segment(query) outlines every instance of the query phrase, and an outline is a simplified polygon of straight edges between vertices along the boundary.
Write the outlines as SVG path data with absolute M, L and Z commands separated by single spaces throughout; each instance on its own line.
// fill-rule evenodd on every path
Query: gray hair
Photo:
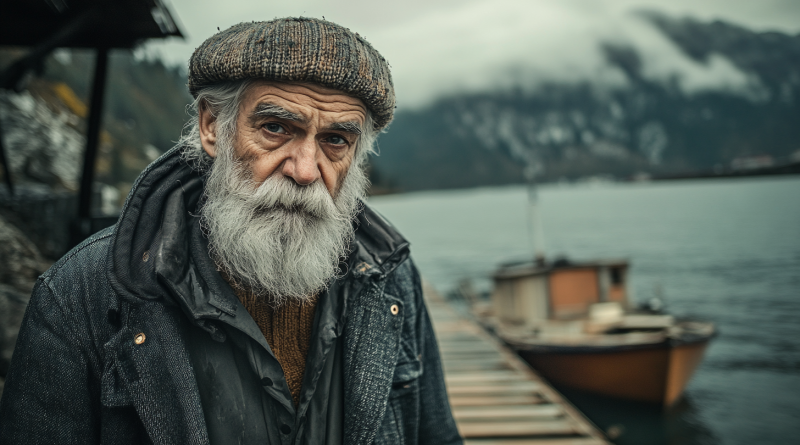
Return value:
M 184 131 L 177 145 L 182 147 L 182 155 L 184 160 L 198 171 L 205 172 L 214 161 L 204 150 L 200 141 L 199 122 L 199 113 L 202 107 L 206 107 L 216 119 L 217 138 L 234 138 L 239 108 L 242 98 L 252 84 L 254 79 L 246 79 L 236 81 L 227 82 L 201 88 L 197 92 L 196 98 L 187 108 L 192 117 L 184 127 Z M 380 131 L 375 129 L 372 112 L 367 109 L 362 131 L 357 140 L 352 168 L 362 168 L 369 154 L 375 154 L 375 143 Z

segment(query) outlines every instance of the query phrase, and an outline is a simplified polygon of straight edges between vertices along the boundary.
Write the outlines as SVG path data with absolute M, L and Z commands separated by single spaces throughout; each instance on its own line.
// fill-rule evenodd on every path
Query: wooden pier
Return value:
M 599 430 L 523 361 L 474 322 L 462 317 L 431 288 L 426 286 L 426 299 L 441 351 L 450 403 L 460 432 L 468 445 L 610 445 Z

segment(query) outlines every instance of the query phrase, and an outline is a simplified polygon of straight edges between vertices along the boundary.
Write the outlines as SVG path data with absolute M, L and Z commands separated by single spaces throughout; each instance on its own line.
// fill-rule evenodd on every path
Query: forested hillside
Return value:
M 645 76 L 642 55 L 633 46 L 599 41 L 598 46 L 608 64 L 623 72 L 627 81 L 624 87 L 582 83 L 551 83 L 535 89 L 455 96 L 441 99 L 428 108 L 398 114 L 388 133 L 380 137 L 380 155 L 373 164 L 394 187 L 405 190 L 457 187 L 521 182 L 529 178 L 545 181 L 600 175 L 622 179 L 635 175 L 676 175 L 699 172 L 726 171 L 751 156 L 774 163 L 800 161 L 800 37 L 773 32 L 756 32 L 721 21 L 706 23 L 690 19 L 674 19 L 650 12 L 642 18 L 659 30 L 693 60 L 701 64 L 732 64 L 738 72 L 748 76 L 747 89 L 686 91 L 676 79 L 653 79 Z
M 371 176 L 377 192 L 463 187 L 536 181 L 571 180 L 594 176 L 622 179 L 634 176 L 658 176 L 729 170 L 755 159 L 763 165 L 800 161 L 800 35 L 754 31 L 722 21 L 708 22 L 644 12 L 640 18 L 700 68 L 721 70 L 740 80 L 735 88 L 690 88 L 678 77 L 654 76 L 646 54 L 633 43 L 597 41 L 597 50 L 607 66 L 617 71 L 625 82 L 608 86 L 591 80 L 538 83 L 531 77 L 532 88 L 525 87 L 440 97 L 422 109 L 400 109 L 388 131 L 379 138 L 380 155 L 372 160 Z M 74 189 L 77 183 L 93 61 L 92 53 L 62 50 L 51 56 L 22 92 L 0 94 L 0 115 L 15 179 Z M 174 145 L 188 116 L 184 107 L 190 102 L 183 67 L 167 67 L 158 60 L 135 58 L 129 51 L 112 52 L 97 178 L 109 202 L 121 203 L 136 175 L 154 158 Z M 4 50 L 0 55 L 0 67 L 19 56 L 19 51 Z

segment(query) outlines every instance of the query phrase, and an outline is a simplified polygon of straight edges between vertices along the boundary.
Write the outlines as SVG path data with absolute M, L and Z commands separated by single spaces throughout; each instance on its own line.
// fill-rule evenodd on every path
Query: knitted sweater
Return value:
M 275 356 L 282 368 L 296 407 L 299 402 L 311 335 L 318 298 L 314 297 L 306 302 L 299 302 L 291 299 L 277 308 L 273 308 L 265 298 L 256 296 L 238 287 L 234 287 L 237 296 L 260 329 Z

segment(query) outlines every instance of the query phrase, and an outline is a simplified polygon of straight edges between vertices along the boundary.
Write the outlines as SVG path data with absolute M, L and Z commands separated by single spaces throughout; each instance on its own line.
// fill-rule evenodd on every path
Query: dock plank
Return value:
M 424 283 L 425 298 L 439 345 L 450 404 L 460 433 L 468 445 L 610 445 L 601 432 L 522 360 L 474 322 L 461 316 L 431 288 Z
M 487 406 L 460 407 L 453 410 L 453 414 L 456 420 L 493 419 L 516 418 L 542 418 L 563 416 L 564 411 L 560 406 L 553 404 L 542 404 L 540 405 L 516 405 L 485 407 Z
M 534 435 L 569 435 L 576 434 L 577 432 L 573 423 L 569 421 L 561 420 L 539 422 L 535 421 L 516 421 L 494 422 L 462 422 L 458 423 L 458 429 L 462 436 L 467 437 L 514 437 Z
M 541 385 L 539 382 L 525 381 L 520 382 L 500 383 L 493 383 L 478 385 L 448 387 L 448 393 L 454 396 L 468 394 L 472 395 L 487 394 L 511 394 L 534 393 L 540 389 Z
M 543 438 L 511 439 L 507 438 L 475 439 L 469 439 L 465 440 L 465 445 L 609 445 L 606 441 L 601 439 L 590 437 L 580 437 L 576 438 Z
M 525 381 L 525 376 L 510 370 L 500 370 L 498 371 L 488 371 L 481 373 L 453 373 L 446 376 L 446 381 L 447 385 L 451 385 L 478 384 L 492 382 L 502 382 Z
M 543 403 L 546 401 L 537 395 L 531 394 L 527 395 L 499 396 L 494 395 L 488 396 L 459 396 L 455 395 L 450 397 L 450 403 L 452 407 L 467 406 L 490 406 L 519 405 L 527 405 Z

